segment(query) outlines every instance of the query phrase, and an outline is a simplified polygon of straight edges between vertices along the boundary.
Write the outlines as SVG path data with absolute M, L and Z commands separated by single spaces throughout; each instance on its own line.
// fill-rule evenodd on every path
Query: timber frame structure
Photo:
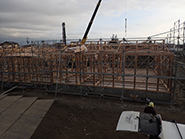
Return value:
M 1 90 L 7 84 L 20 85 L 24 84 L 28 85 L 29 84 L 34 86 L 42 86 L 48 91 L 58 93 L 75 93 L 83 95 L 94 94 L 102 96 L 111 96 L 126 99 L 131 99 L 130 94 L 137 96 L 141 101 L 144 98 L 149 97 L 152 99 L 162 101 L 174 101 L 174 81 L 178 79 L 178 76 L 173 72 L 179 72 L 173 69 L 177 68 L 174 64 L 174 53 L 168 50 L 168 44 L 165 44 L 165 40 L 126 40 L 124 39 L 118 43 L 110 43 L 107 41 L 87 41 L 85 45 L 87 49 L 86 52 L 81 50 L 80 46 L 77 51 L 66 51 L 67 48 L 73 48 L 80 44 L 72 42 L 70 45 L 58 47 L 54 44 L 51 45 L 43 43 L 39 45 L 32 45 L 25 47 L 11 47 L 9 48 L 5 47 L 0 50 L 0 72 Z M 179 75 L 181 78 L 185 76 Z

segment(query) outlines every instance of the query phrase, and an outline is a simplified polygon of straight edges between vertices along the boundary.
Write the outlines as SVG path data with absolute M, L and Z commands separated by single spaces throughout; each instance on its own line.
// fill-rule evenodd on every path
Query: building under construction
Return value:
M 178 28 L 177 30 L 175 25 L 172 31 L 171 29 L 167 40 L 160 39 L 152 40 L 150 36 L 147 40 L 132 40 L 122 39 L 120 42 L 118 38 L 113 37 L 111 41 L 105 41 L 101 39 L 96 41 L 87 41 L 87 36 L 99 7 L 102 0 L 99 0 L 82 39 L 79 43 L 71 41 L 71 43 L 67 45 L 66 40 L 65 23 L 62 23 L 63 29 L 63 44 L 58 43 L 49 44 L 43 41 L 40 43 L 28 45 L 20 48 L 16 43 L 11 44 L 7 43 L 1 44 L 0 53 L 1 54 L 0 61 L 0 72 L 1 90 L 5 87 L 19 86 L 28 86 L 36 88 L 42 88 L 49 92 L 62 93 L 84 95 L 97 95 L 104 98 L 105 96 L 132 100 L 143 101 L 147 98 L 151 98 L 153 100 L 163 102 L 173 102 L 178 97 L 184 100 L 184 83 L 185 75 L 184 70 L 185 66 L 184 61 L 178 61 L 184 59 L 184 50 L 177 54 L 177 55 L 169 49 L 172 46 L 174 47 L 176 42 L 180 45 L 179 41 L 182 37 L 179 32 L 183 29 L 183 46 L 184 48 L 185 34 L 185 23 L 182 24 L 183 28 L 181 29 L 180 19 L 178 22 Z M 178 36 L 176 41 L 175 31 L 178 31 Z
M 179 63 L 178 64 L 174 62 L 175 54 L 168 49 L 168 44 L 165 44 L 164 40 L 123 40 L 115 43 L 108 41 L 104 41 L 100 39 L 99 41 L 86 41 L 85 45 L 79 45 L 77 41 L 67 45 L 41 43 L 36 45 L 34 44 L 24 47 L 20 47 L 14 44 L 10 45 L 3 45 L 0 51 L 1 55 L 0 60 L 0 72 L 1 90 L 5 87 L 22 86 L 27 86 L 35 88 L 41 88 L 49 92 L 74 94 L 83 95 L 94 95 L 102 97 L 113 97 L 117 98 L 141 101 L 146 98 L 150 98 L 153 100 L 164 102 L 171 102 L 176 98 L 177 84 L 177 80 L 184 80 L 184 65 Z

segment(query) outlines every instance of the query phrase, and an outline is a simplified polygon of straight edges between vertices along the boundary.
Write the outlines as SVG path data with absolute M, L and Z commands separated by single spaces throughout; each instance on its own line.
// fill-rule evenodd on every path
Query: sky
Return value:
M 0 42 L 7 41 L 16 41 L 20 43 L 26 43 L 27 37 L 30 41 L 41 40 L 61 40 L 61 26 L 62 22 L 65 22 L 66 28 L 67 39 L 81 39 L 83 36 L 92 15 L 97 4 L 98 0 L 0 0 Z M 174 22 L 180 19 L 181 24 L 185 21 L 185 0 L 102 0 L 102 1 L 89 33 L 88 36 L 89 39 L 100 38 L 110 38 L 114 33 L 119 39 L 124 37 L 129 38 L 147 37 L 151 35 L 156 34 L 163 32 L 168 31 L 174 26 Z M 125 18 L 127 18 L 127 32 L 125 35 Z

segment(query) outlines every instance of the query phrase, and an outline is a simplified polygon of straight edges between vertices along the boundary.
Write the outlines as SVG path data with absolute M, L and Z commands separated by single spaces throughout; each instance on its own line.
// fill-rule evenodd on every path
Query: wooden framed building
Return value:
M 87 51 L 83 52 L 79 46 L 77 51 L 64 51 L 68 48 L 74 48 L 70 45 L 60 49 L 53 46 L 42 45 L 40 46 L 32 46 L 24 48 L 14 48 L 1 50 L 0 62 L 1 66 L 0 79 L 2 83 L 6 82 L 31 84 L 54 85 L 52 84 L 66 85 L 102 88 L 123 89 L 133 90 L 138 91 L 165 93 L 172 94 L 173 65 L 174 53 L 168 50 L 167 46 L 163 40 L 152 40 L 148 41 L 142 40 L 128 40 L 123 42 L 112 44 L 105 41 L 88 42 L 85 46 Z M 72 44 L 78 47 L 78 44 Z

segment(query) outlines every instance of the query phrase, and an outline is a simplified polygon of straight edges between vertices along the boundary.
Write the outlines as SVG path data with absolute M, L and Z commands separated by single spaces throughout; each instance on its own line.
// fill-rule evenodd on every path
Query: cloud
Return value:
M 61 23 L 65 21 L 66 25 L 67 35 L 68 39 L 73 38 L 82 38 L 86 28 L 94 10 L 98 0 L 92 0 L 87 2 L 87 0 L 20 0 L 0 0 L 0 40 L 7 38 L 24 38 L 28 37 L 32 39 L 61 39 Z M 157 0 L 153 1 L 143 0 L 102 0 L 100 7 L 91 29 L 89 33 L 88 38 L 93 38 L 106 37 L 110 38 L 112 34 L 117 34 L 119 38 L 124 36 L 124 24 L 125 18 L 128 18 L 128 37 L 137 36 L 146 36 L 157 33 L 169 30 L 173 26 L 173 22 L 177 21 L 179 19 L 184 20 L 185 5 L 185 1 L 181 0 Z
M 19 0 L 15 1 L 9 0 L 1 0 L 0 11 L 0 36 L 6 36 L 17 37 L 28 36 L 31 38 L 38 38 L 36 37 L 49 38 L 52 33 L 57 33 L 58 37 L 55 39 L 60 39 L 61 23 L 65 21 L 67 25 L 66 24 L 67 29 L 72 36 L 70 37 L 79 37 L 78 32 L 75 33 L 75 31 L 81 30 L 81 37 L 86 25 L 89 20 L 90 16 L 92 13 L 96 4 L 95 0 L 89 1 L 88 5 L 86 0 L 67 0 L 69 1 L 61 0 L 56 0 L 52 1 L 46 0 Z M 57 34 L 53 34 L 54 37 Z M 82 29 L 83 26 L 83 31 Z

